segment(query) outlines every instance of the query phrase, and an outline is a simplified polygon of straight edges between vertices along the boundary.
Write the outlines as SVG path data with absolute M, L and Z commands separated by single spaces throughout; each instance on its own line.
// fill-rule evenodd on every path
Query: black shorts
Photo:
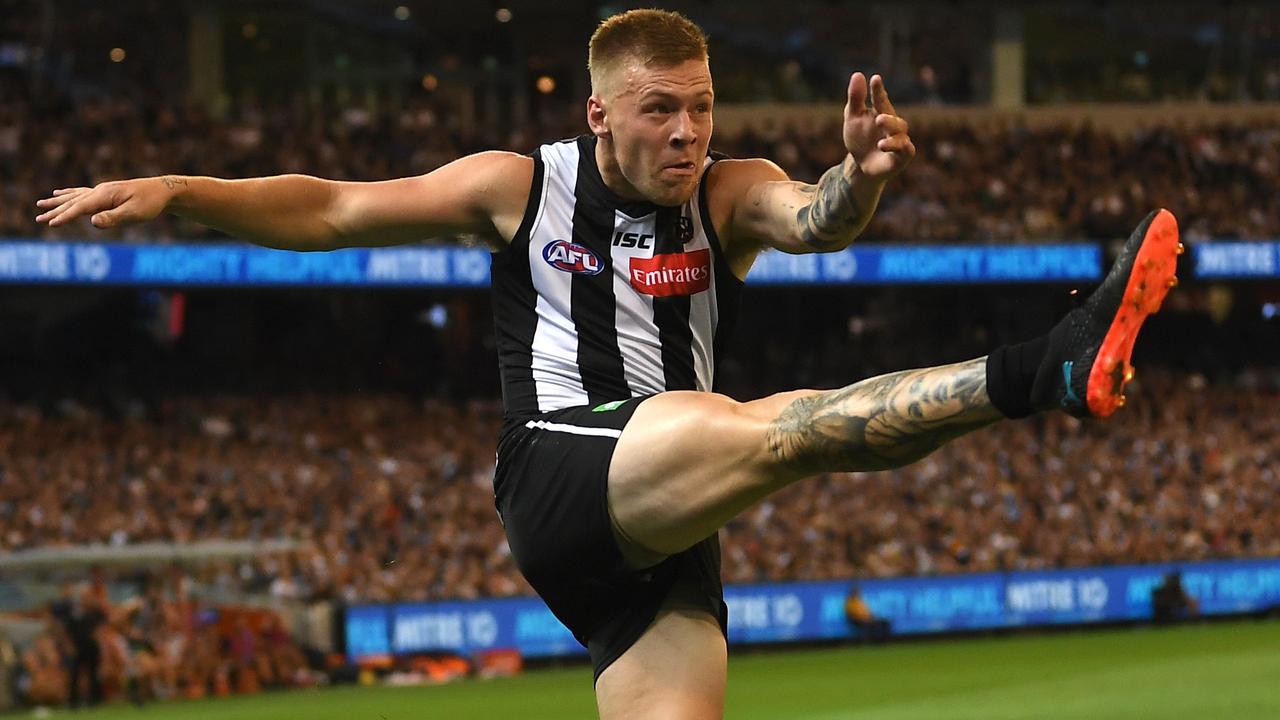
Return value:
M 596 678 L 644 634 L 669 595 L 673 605 L 708 611 L 727 630 L 727 613 L 720 576 L 720 551 L 717 533 L 652 567 L 638 571 L 627 568 L 614 537 L 607 501 L 607 477 L 617 438 L 644 397 L 599 406 L 567 408 L 507 423 L 499 444 L 495 484 L 496 503 L 517 566 L 560 621 L 588 648 Z

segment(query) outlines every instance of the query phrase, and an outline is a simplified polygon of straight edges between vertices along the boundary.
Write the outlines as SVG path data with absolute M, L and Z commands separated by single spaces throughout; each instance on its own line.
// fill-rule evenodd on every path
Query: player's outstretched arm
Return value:
M 96 187 L 60 189 L 36 204 L 43 211 L 36 219 L 55 227 L 87 215 L 95 227 L 106 228 L 149 221 L 166 210 L 260 245 L 293 250 L 329 250 L 343 247 L 392 245 L 463 233 L 481 235 L 497 246 L 511 238 L 519 224 L 532 180 L 532 159 L 512 153 L 494 151 L 464 157 L 425 175 L 378 182 L 333 181 L 297 174 L 233 180 L 173 175 L 100 183 Z
M 732 236 L 791 253 L 829 252 L 845 248 L 863 231 L 875 210 L 885 183 L 902 171 L 915 155 L 906 120 L 896 115 L 880 75 L 871 76 L 870 87 L 861 72 L 851 75 L 844 112 L 843 139 L 848 152 L 842 163 L 827 170 L 817 184 L 790 181 L 779 167 L 767 161 L 742 161 L 732 173 L 738 187 L 731 224 Z M 866 106 L 869 94 L 873 105 Z

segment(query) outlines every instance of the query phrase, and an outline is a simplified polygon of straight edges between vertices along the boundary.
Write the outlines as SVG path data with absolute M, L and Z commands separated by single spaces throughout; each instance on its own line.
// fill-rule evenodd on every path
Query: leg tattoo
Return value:
M 782 465 L 807 475 L 825 471 L 869 471 L 900 467 L 924 457 L 947 441 L 1003 418 L 987 397 L 985 357 L 948 366 L 899 372 L 868 379 L 847 387 L 804 397 L 788 405 L 768 428 L 769 450 Z

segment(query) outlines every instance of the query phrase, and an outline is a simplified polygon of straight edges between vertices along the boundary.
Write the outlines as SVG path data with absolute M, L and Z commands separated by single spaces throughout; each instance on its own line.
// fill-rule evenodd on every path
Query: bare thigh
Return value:
M 729 520 L 770 493 L 796 480 L 826 471 L 887 470 L 917 461 L 949 440 L 1001 419 L 986 393 L 985 357 L 950 365 L 889 373 L 830 391 L 800 390 L 743 403 L 712 393 L 669 391 L 642 402 L 622 433 L 613 454 L 608 479 L 609 506 L 624 555 L 634 565 L 680 551 L 711 535 Z
M 727 649 L 724 636 L 717 621 L 704 611 L 665 608 L 660 612 L 654 622 L 638 641 L 602 673 L 596 682 L 597 705 L 602 720 L 718 720 L 723 717 L 727 667 Z
M 778 465 L 769 451 L 767 435 L 770 424 L 788 404 L 817 391 L 801 390 L 742 404 L 722 395 L 699 392 L 667 392 L 643 401 L 624 429 L 613 453 L 608 480 L 609 506 L 624 554 L 632 564 L 642 566 L 683 550 L 709 536 L 740 512 L 799 475 Z

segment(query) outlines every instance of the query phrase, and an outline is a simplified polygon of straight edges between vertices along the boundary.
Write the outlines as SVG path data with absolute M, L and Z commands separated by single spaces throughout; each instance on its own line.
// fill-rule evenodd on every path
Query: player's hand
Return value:
M 865 74 L 856 71 L 850 78 L 847 103 L 844 110 L 843 139 L 847 149 L 857 163 L 862 173 L 873 179 L 887 181 L 902 171 L 915 155 L 915 147 L 908 134 L 908 122 L 897 115 L 890 101 L 881 75 L 872 75 L 869 89 Z M 867 105 L 868 94 L 871 98 L 871 107 Z
M 144 222 L 153 219 L 163 212 L 178 190 L 185 187 L 185 179 L 170 176 L 164 176 L 102 183 L 92 188 L 79 187 L 54 190 L 50 197 L 37 201 L 36 206 L 45 211 L 36 217 L 36 222 L 46 222 L 51 228 L 63 225 L 79 217 L 88 216 L 95 227 L 103 229 Z

